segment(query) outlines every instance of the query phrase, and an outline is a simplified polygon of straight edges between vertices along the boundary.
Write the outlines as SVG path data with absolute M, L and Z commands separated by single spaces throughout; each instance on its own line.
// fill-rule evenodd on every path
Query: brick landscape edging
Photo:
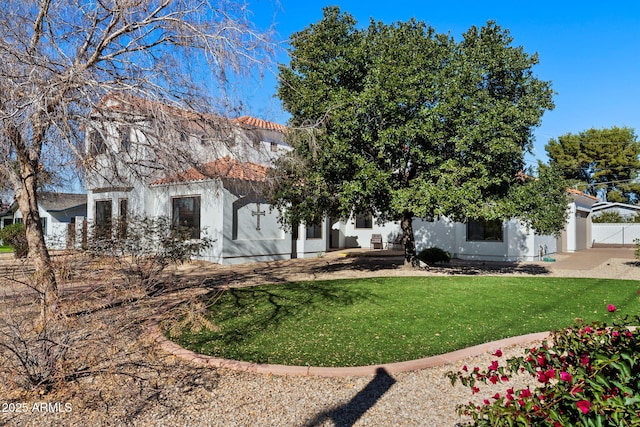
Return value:
M 276 375 L 305 376 L 340 377 L 363 376 L 375 375 L 381 367 L 389 373 L 395 373 L 413 371 L 453 363 L 468 357 L 476 356 L 495 351 L 500 348 L 543 340 L 549 337 L 550 332 L 534 333 L 500 340 L 482 344 L 445 354 L 408 361 L 376 365 L 353 367 L 328 367 L 294 366 L 267 364 L 260 364 L 213 357 L 199 354 L 181 347 L 167 338 L 160 329 L 158 321 L 152 320 L 149 325 L 150 336 L 160 345 L 162 350 L 184 360 L 217 368 Z

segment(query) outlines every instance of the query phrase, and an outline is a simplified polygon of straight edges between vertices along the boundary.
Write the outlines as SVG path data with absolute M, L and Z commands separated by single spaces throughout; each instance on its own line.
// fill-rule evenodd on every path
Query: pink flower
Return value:
M 499 348 L 493 355 L 497 357 L 502 357 L 503 354 L 501 350 Z
M 576 405 L 580 411 L 584 414 L 586 414 L 589 412 L 590 406 L 591 405 L 589 401 L 585 400 L 581 400 L 577 402 L 576 401 Z
M 542 383 L 547 383 L 549 380 L 545 374 L 544 372 L 540 371 L 537 373 L 538 381 Z
M 584 355 L 580 357 L 580 364 L 583 366 L 587 366 L 589 364 L 590 360 L 588 356 Z
M 532 395 L 531 391 L 527 388 L 520 391 L 520 397 L 525 398 L 531 397 Z
M 483 402 L 485 405 L 490 405 L 490 401 L 488 399 L 484 399 Z
M 546 379 L 551 379 L 555 378 L 555 371 L 554 369 L 550 369 L 546 371 L 544 375 L 548 378 Z
M 564 381 L 571 383 L 572 381 L 572 376 L 570 373 L 563 371 L 560 374 L 560 378 L 563 382 Z
M 492 384 L 496 384 L 499 380 L 498 376 L 496 375 L 494 375 L 489 378 L 489 379 Z
M 607 309 L 610 312 L 615 312 L 616 310 L 616 309 L 615 305 L 611 304 L 608 304 Z
M 570 394 L 573 396 L 584 391 L 580 386 L 576 386 L 571 389 Z
M 541 367 L 544 367 L 546 364 L 546 359 L 543 355 L 539 355 L 537 358 L 538 365 Z
M 501 394 L 497 393 L 492 397 L 497 400 L 500 399 L 500 395 Z
M 479 392 L 481 390 L 478 387 L 474 386 L 472 388 L 472 394 L 475 394 Z
M 462 368 L 463 371 L 466 372 L 468 371 L 468 368 L 465 364 Z
M 498 369 L 498 361 L 492 361 L 491 365 L 489 366 L 489 370 L 492 371 L 494 371 Z

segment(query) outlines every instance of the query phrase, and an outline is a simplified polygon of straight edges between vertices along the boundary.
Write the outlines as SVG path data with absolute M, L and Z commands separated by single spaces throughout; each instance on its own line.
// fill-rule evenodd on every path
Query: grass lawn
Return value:
M 408 360 L 439 354 L 503 338 L 535 332 L 558 329 L 572 325 L 577 317 L 589 322 L 597 320 L 610 323 L 619 316 L 640 314 L 639 281 L 534 277 L 457 277 L 397 277 L 290 283 L 228 290 L 209 310 L 210 317 L 219 329 L 195 334 L 185 331 L 176 341 L 193 351 L 219 357 L 262 363 L 320 366 L 358 366 Z M 607 311 L 606 304 L 615 304 L 619 310 L 614 314 Z
M 13 248 L 9 246 L 0 246 L 0 253 L 9 253 L 13 252 Z

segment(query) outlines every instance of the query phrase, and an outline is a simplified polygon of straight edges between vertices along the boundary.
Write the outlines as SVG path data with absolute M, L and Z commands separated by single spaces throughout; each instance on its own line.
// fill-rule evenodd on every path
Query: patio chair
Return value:
M 383 249 L 383 244 L 382 235 L 380 234 L 372 234 L 370 242 L 370 248 L 375 249 Z

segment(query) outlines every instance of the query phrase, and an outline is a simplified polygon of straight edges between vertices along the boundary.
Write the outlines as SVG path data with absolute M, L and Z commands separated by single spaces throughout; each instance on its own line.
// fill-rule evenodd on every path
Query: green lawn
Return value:
M 13 248 L 9 246 L 0 246 L 0 253 L 9 253 L 13 252 Z
M 439 354 L 507 337 L 567 327 L 578 318 L 611 322 L 619 315 L 637 315 L 640 311 L 639 293 L 640 282 L 598 279 L 580 279 L 533 277 L 402 277 L 292 283 L 229 290 L 208 312 L 220 330 L 193 334 L 186 332 L 180 337 L 174 337 L 181 345 L 198 352 L 219 357 L 263 363 L 321 366 L 357 366 L 408 360 Z M 607 304 L 615 304 L 619 309 L 614 315 L 606 310 Z

